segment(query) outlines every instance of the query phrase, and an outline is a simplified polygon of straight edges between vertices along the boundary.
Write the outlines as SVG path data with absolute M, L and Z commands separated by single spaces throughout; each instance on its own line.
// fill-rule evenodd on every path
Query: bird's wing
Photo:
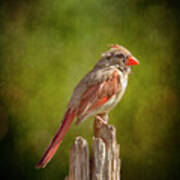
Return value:
M 82 96 L 79 106 L 77 115 L 78 119 L 77 118 L 76 124 L 78 124 L 86 117 L 94 111 L 101 107 L 103 105 L 114 95 L 120 91 L 121 87 L 120 74 L 119 76 L 118 70 L 114 70 L 111 74 L 104 79 L 103 80 L 102 82 L 91 85 L 84 93 Z

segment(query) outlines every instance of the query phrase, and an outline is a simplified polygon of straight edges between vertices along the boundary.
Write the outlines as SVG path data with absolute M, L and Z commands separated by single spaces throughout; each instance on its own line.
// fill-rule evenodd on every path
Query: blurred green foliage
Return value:
M 63 179 L 68 171 L 68 153 L 75 137 L 80 135 L 86 138 L 91 144 L 93 117 L 76 127 L 71 127 L 56 155 L 46 169 L 36 171 L 34 167 L 58 127 L 74 87 L 85 74 L 90 70 L 100 57 L 101 53 L 107 50 L 107 44 L 117 43 L 126 46 L 140 61 L 140 65 L 134 68 L 129 78 L 129 85 L 123 98 L 116 108 L 110 113 L 110 123 L 116 125 L 118 141 L 121 145 L 122 173 L 122 179 L 127 180 L 156 180 L 178 179 L 179 174 L 180 156 L 179 131 L 178 127 L 180 118 L 179 111 L 179 88 L 180 84 L 179 73 L 179 30 L 178 7 L 175 0 L 171 1 L 163 0 L 159 1 L 133 0 L 114 1 L 106 0 L 91 0 L 83 1 L 77 0 L 55 1 L 45 0 L 21 0 L 15 1 L 5 0 L 0 3 L 0 83 L 0 147 L 1 158 L 0 162 L 1 176 L 5 177 L 23 179 Z

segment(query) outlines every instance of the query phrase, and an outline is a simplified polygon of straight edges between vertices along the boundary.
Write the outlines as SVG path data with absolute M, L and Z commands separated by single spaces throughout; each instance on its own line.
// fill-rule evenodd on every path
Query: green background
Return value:
M 179 99 L 180 82 L 179 71 L 180 63 L 179 56 L 179 8 L 175 1 L 165 0 L 153 1 L 141 0 L 123 0 L 119 1 L 101 0 L 68 0 L 64 1 L 58 0 L 1 0 L 0 5 L 0 131 L 0 176 L 4 178 L 32 179 L 36 180 L 63 179 L 68 172 L 68 153 L 75 137 L 80 135 L 84 137 L 91 143 L 93 122 L 92 117 L 78 126 L 72 126 L 69 131 L 57 153 L 49 165 L 44 169 L 38 171 L 34 169 L 35 163 L 41 156 L 60 123 L 74 87 L 85 74 L 90 70 L 100 57 L 102 52 L 107 50 L 107 44 L 117 43 L 126 46 L 140 62 L 139 66 L 134 67 L 130 76 L 127 90 L 122 100 L 110 114 L 110 124 L 116 125 L 118 142 L 121 146 L 122 174 L 122 180 L 161 180 L 178 179 L 180 164 L 180 139 L 179 122 L 180 118 L 179 111 L 180 104 Z

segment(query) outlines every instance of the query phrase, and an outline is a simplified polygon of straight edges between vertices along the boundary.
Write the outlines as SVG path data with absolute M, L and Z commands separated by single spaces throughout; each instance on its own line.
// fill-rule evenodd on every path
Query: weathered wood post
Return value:
M 67 178 L 66 176 L 66 180 L 120 180 L 120 160 L 119 156 L 120 152 L 120 146 L 117 144 L 116 139 L 116 131 L 115 127 L 107 124 L 102 123 L 99 119 L 95 119 L 94 126 L 94 135 L 92 145 L 92 152 L 90 157 L 89 152 L 89 150 L 87 141 L 81 137 L 77 137 L 70 151 L 69 170 L 69 174 Z

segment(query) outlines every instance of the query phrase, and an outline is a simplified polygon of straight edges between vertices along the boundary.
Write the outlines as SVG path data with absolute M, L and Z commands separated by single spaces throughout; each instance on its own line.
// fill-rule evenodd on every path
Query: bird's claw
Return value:
M 99 124 L 100 127 L 108 124 L 107 123 L 107 122 L 103 120 L 103 118 L 98 115 L 96 115 L 95 118 L 100 121 L 101 124 Z

